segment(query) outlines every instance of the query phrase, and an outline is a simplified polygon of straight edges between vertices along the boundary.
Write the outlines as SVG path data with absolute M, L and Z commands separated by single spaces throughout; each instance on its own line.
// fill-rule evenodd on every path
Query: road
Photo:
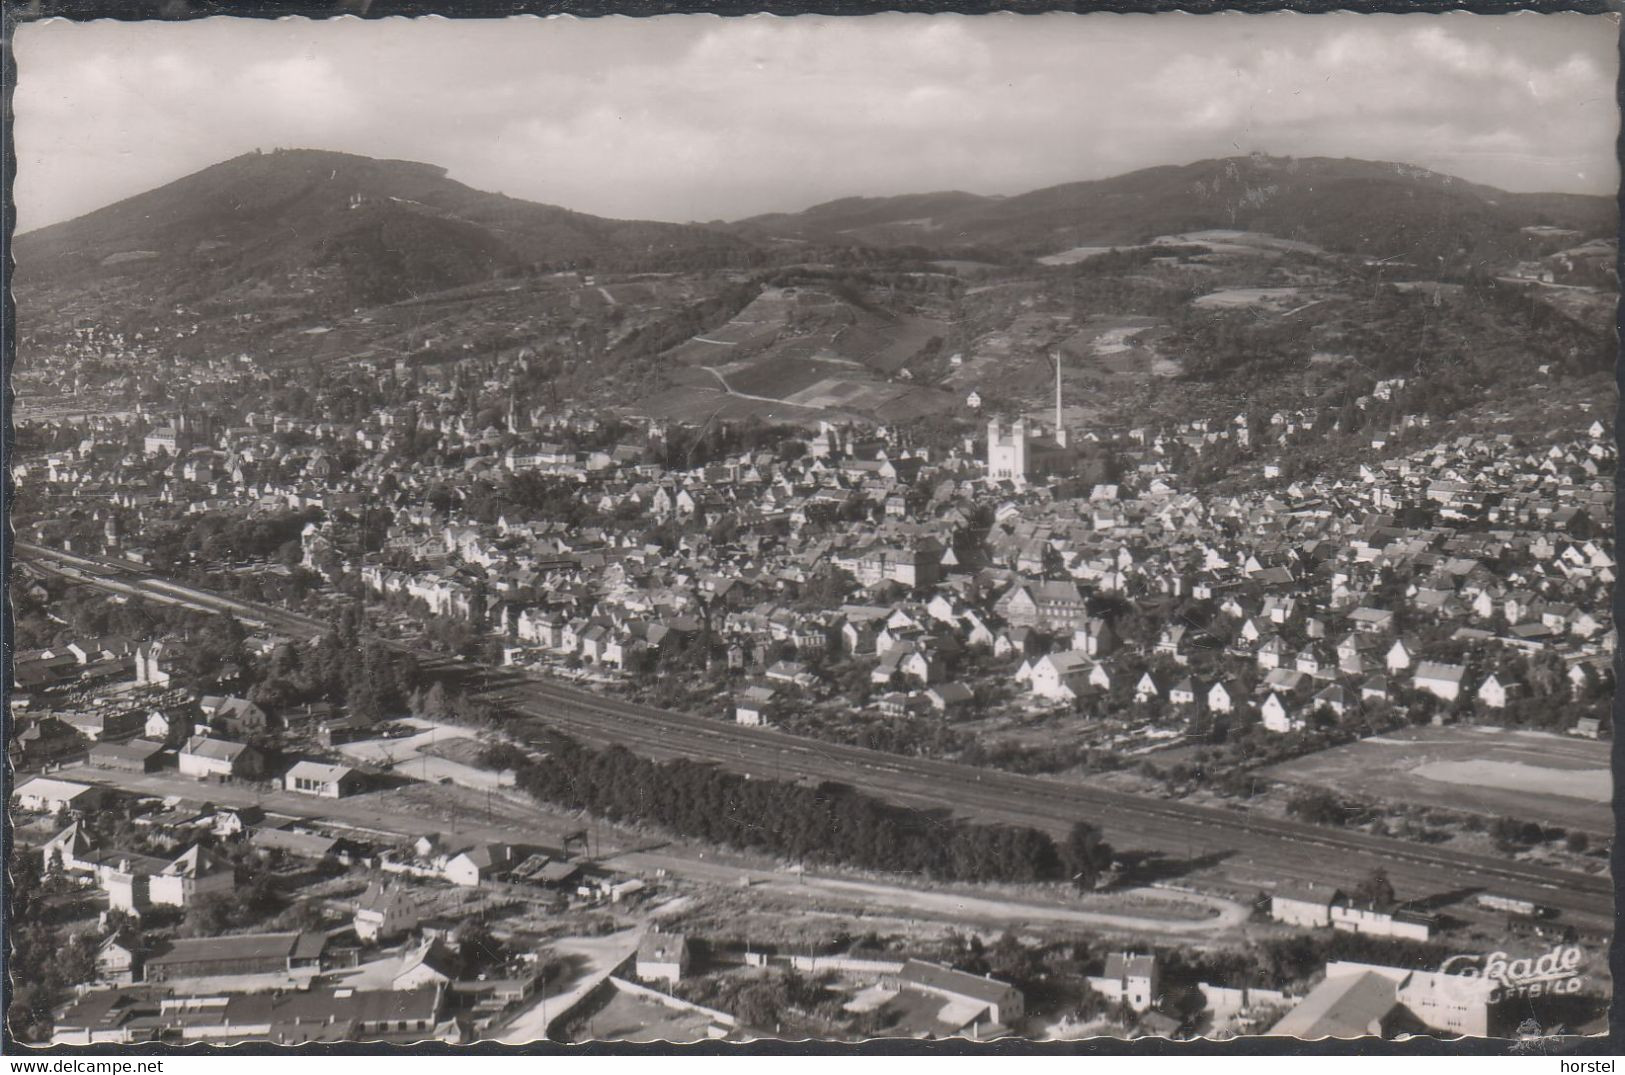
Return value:
M 547 1039 L 552 1025 L 578 1004 L 636 952 L 643 935 L 643 929 L 633 929 L 598 938 L 575 937 L 563 939 L 552 946 L 551 956 L 556 959 L 566 959 L 578 965 L 576 974 L 570 978 L 545 985 L 531 1005 L 517 1013 L 500 1026 L 492 1028 L 483 1039 L 511 1045 L 525 1044 Z
M 1486 891 L 1533 901 L 1555 909 L 1578 928 L 1609 932 L 1613 923 L 1613 890 L 1609 878 L 1230 810 L 810 740 L 763 728 L 744 728 L 723 720 L 661 710 L 571 688 L 513 669 L 485 669 L 480 678 L 490 698 L 535 721 L 597 744 L 618 743 L 649 757 L 703 759 L 759 777 L 841 782 L 904 805 L 1040 827 L 1059 835 L 1080 819 L 1096 824 L 1115 847 L 1156 853 L 1188 865 L 1191 873 L 1267 890 L 1279 883 L 1314 883 L 1350 888 L 1373 869 L 1385 869 L 1401 897 L 1434 902 L 1470 919 L 1475 914 L 1463 910 L 1473 894 Z M 121 571 L 115 564 L 18 543 L 19 556 L 78 572 L 78 578 L 253 619 L 307 636 L 326 629 L 320 621 Z M 450 666 L 452 662 L 431 658 L 430 665 Z

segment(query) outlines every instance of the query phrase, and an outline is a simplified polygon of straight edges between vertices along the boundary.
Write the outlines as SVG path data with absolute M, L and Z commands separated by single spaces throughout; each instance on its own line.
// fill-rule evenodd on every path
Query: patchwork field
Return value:
M 1182 234 L 1158 236 L 1148 243 L 1107 245 L 1103 244 L 1084 244 L 1036 259 L 1039 263 L 1051 266 L 1071 265 L 1115 251 L 1128 251 L 1170 246 L 1191 247 L 1204 247 L 1210 256 L 1278 258 L 1286 253 L 1319 254 L 1321 249 L 1307 243 L 1279 238 L 1266 233 L 1224 229 L 1212 229 Z
M 1082 368 L 1109 375 L 1137 377 L 1149 374 L 1170 376 L 1178 372 L 1177 364 L 1160 354 L 1154 343 L 1165 325 L 1160 319 L 1140 316 L 1111 315 L 1095 317 L 1062 343 L 1062 350 Z
M 1215 254 L 1234 255 L 1259 255 L 1268 256 L 1286 253 L 1317 254 L 1322 252 L 1318 247 L 1304 242 L 1279 238 L 1268 233 L 1225 229 L 1209 229 L 1183 234 L 1160 236 L 1153 240 L 1152 245 L 1204 245 Z
M 1606 836 L 1613 833 L 1609 744 L 1553 734 L 1468 727 L 1414 728 L 1317 753 L 1266 769 L 1264 775 L 1287 782 L 1362 797 L 1525 819 Z

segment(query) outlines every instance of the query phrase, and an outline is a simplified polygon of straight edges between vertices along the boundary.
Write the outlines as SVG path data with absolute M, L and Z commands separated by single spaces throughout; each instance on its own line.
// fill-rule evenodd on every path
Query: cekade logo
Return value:
M 1557 945 L 1540 956 L 1509 959 L 1506 952 L 1494 952 L 1487 955 L 1464 954 L 1451 957 L 1440 968 L 1440 972 L 1468 978 L 1482 978 L 1495 984 L 1496 988 L 1490 999 L 1577 993 L 1582 984 L 1581 968 L 1584 962 L 1584 953 L 1578 945 Z

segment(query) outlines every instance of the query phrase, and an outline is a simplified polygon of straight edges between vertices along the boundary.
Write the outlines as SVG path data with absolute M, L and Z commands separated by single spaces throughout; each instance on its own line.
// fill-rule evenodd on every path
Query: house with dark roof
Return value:
M 1112 1003 L 1125 1003 L 1136 1012 L 1146 1012 L 1158 999 L 1160 982 L 1156 956 L 1123 952 L 1114 952 L 1107 957 L 1103 975 L 1088 978 L 1089 986 Z
M 690 947 L 686 935 L 661 932 L 657 930 L 647 934 L 642 938 L 635 958 L 634 973 L 637 978 L 644 981 L 664 981 L 676 984 L 688 973 L 691 959 Z
M 441 870 L 443 876 L 452 883 L 470 887 L 477 886 L 482 882 L 508 870 L 514 864 L 514 852 L 512 847 L 504 844 L 487 844 L 481 843 L 446 854 Z
M 910 959 L 895 976 L 888 976 L 883 982 L 902 990 L 942 998 L 957 1009 L 953 1022 L 959 1023 L 956 1029 L 980 1025 L 1010 1026 L 1024 1015 L 1024 997 L 1020 991 L 1008 983 L 924 961 Z
M 148 882 L 149 896 L 153 904 L 188 908 L 200 897 L 228 892 L 235 887 L 235 869 L 230 862 L 199 844 L 194 844 L 151 876 Z
M 410 891 L 397 884 L 374 881 L 358 900 L 353 919 L 354 932 L 361 941 L 368 944 L 398 936 L 415 928 L 424 915 L 423 905 Z
M 127 1044 L 157 1039 L 162 1025 L 160 1000 L 152 990 L 117 988 L 88 991 L 54 1013 L 51 1045 Z
M 339 987 L 276 993 L 243 993 L 229 995 L 222 1003 L 218 997 L 174 996 L 164 999 L 160 1018 L 183 1042 L 204 1041 L 225 1044 L 246 1041 L 267 1041 L 281 1045 L 346 1041 L 386 1042 L 404 1044 L 433 1039 L 456 1044 L 463 1036 L 446 1010 L 448 993 L 443 987 L 429 985 L 410 989 L 368 990 Z
M 392 980 L 392 988 L 397 990 L 416 989 L 426 986 L 445 986 L 460 977 L 460 961 L 440 936 L 432 936 L 403 955 L 400 968 Z
M 1331 925 L 1331 906 L 1345 898 L 1342 891 L 1333 887 L 1312 884 L 1300 885 L 1282 883 L 1271 895 L 1270 917 L 1278 922 L 1311 928 Z
M 157 982 L 197 978 L 284 973 L 292 975 L 318 972 L 327 941 L 325 933 L 287 931 L 214 937 L 175 939 L 146 959 L 144 981 Z
M 11 754 L 15 765 L 20 769 L 42 768 L 48 764 L 83 754 L 86 748 L 86 740 L 76 729 L 63 720 L 48 715 L 28 724 L 12 741 Z
M 96 742 L 89 750 L 88 761 L 93 767 L 143 773 L 155 771 L 161 767 L 163 744 L 143 739 L 133 739 L 126 742 Z
M 315 833 L 303 832 L 291 829 L 258 828 L 249 837 L 250 846 L 260 853 L 278 853 L 296 858 L 318 861 L 345 856 L 352 849 L 338 838 Z

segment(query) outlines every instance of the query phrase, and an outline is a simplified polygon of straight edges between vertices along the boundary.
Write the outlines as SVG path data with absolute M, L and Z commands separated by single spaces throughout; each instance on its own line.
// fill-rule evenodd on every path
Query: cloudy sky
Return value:
M 19 230 L 63 220 L 258 147 L 313 147 L 438 163 L 468 185 L 599 214 L 672 220 L 729 219 L 847 196 L 957 189 L 996 194 L 1246 151 L 1401 160 L 1514 190 L 1614 191 L 1616 26 L 1611 16 L 1057 15 L 712 18 L 316 21 L 212 19 L 180 24 L 38 22 L 17 29 L 16 149 Z

